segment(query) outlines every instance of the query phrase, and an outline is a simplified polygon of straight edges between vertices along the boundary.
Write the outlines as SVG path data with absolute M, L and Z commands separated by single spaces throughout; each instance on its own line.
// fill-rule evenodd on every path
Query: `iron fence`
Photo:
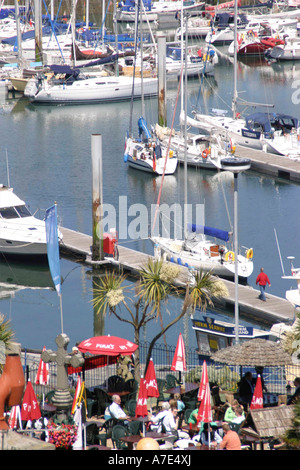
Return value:
M 264 383 L 269 393 L 278 394 L 287 394 L 287 388 L 291 387 L 288 393 L 293 393 L 294 389 L 293 382 L 295 378 L 300 376 L 300 365 L 292 365 L 283 367 L 268 367 L 264 369 L 263 374 Z M 237 384 L 243 374 L 250 370 L 256 378 L 256 372 L 254 368 L 248 367 L 237 367 L 214 363 L 207 361 L 208 369 L 208 374 L 210 382 L 218 384 L 222 390 L 237 390 Z M 41 351 L 28 352 L 30 351 L 22 352 L 22 361 L 25 373 L 26 380 L 30 379 L 38 395 L 42 396 L 55 389 L 57 376 L 56 363 L 49 363 L 49 384 L 45 386 L 35 384 L 37 372 L 39 364 Z M 163 344 L 156 344 L 152 352 L 152 358 L 154 363 L 157 378 L 164 379 L 167 374 L 173 374 L 179 379 L 180 377 L 179 372 L 171 371 L 172 360 L 175 352 L 175 346 L 171 346 Z M 187 382 L 200 382 L 202 369 L 196 348 L 190 348 L 186 350 L 186 356 L 187 370 L 182 374 L 181 379 Z M 85 371 L 82 376 L 85 382 L 86 388 L 98 386 L 105 383 L 109 376 L 116 374 L 117 365 L 113 364 L 105 367 Z M 141 343 L 139 347 L 141 368 L 141 374 L 144 373 L 145 364 L 149 347 L 149 343 Z M 75 386 L 71 375 L 69 381 L 71 390 Z

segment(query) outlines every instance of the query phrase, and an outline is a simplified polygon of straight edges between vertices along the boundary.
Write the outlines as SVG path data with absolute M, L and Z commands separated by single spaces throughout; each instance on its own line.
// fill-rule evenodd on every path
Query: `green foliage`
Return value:
M 237 384 L 240 380 L 240 375 L 233 371 L 227 366 L 224 366 L 220 369 L 218 369 L 214 366 L 208 366 L 207 367 L 209 382 L 217 383 L 222 390 L 233 391 L 237 391 Z M 200 383 L 202 374 L 202 366 L 197 366 L 197 367 L 188 372 L 185 377 L 186 382 Z
M 289 450 L 299 450 L 300 448 L 300 400 L 298 400 L 294 406 L 294 415 L 291 428 L 287 431 L 283 437 L 283 440 Z
M 11 330 L 9 321 L 5 321 L 4 316 L 5 315 L 0 314 L 0 342 L 4 344 L 5 348 L 9 345 L 12 340 L 14 336 L 14 332 Z M 6 358 L 2 357 L 0 363 L 0 373 L 2 372 L 4 360 Z M 3 351 L 1 349 L 0 354 L 3 352 L 3 354 L 5 354 L 5 350 Z

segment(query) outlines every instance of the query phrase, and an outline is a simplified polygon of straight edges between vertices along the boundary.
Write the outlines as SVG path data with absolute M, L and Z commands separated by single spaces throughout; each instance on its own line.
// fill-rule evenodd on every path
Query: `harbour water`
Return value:
M 59 222 L 65 227 L 88 234 L 92 233 L 91 135 L 102 134 L 103 174 L 103 191 L 104 203 L 113 205 L 118 215 L 126 199 L 127 209 L 138 203 L 148 208 L 157 201 L 161 180 L 127 167 L 123 160 L 124 140 L 129 124 L 130 102 L 74 106 L 54 106 L 32 105 L 23 98 L 3 102 L 1 115 L 1 142 L 0 153 L 1 183 L 8 184 L 7 167 L 9 168 L 9 182 L 19 196 L 27 202 L 33 212 L 40 208 L 40 215 L 56 201 L 58 205 Z M 284 298 L 286 289 L 296 286 L 282 279 L 282 267 L 275 236 L 276 231 L 285 273 L 289 273 L 290 268 L 287 256 L 295 256 L 295 265 L 300 266 L 300 220 L 299 216 L 300 194 L 298 185 L 249 171 L 240 175 L 238 181 L 239 223 L 239 243 L 254 249 L 254 272 L 247 282 L 253 287 L 260 267 L 264 267 L 271 280 L 271 287 L 266 291 Z M 44 287 L 53 285 L 46 272 L 36 274 L 35 266 L 29 272 L 25 266 L 21 272 L 10 262 L 5 261 L 0 266 L 0 312 L 10 319 L 17 339 L 26 348 L 56 348 L 55 338 L 60 332 L 60 307 L 58 297 L 54 289 Z M 62 258 L 61 264 L 64 331 L 70 338 L 70 346 L 95 334 L 110 334 L 134 338 L 132 329 L 111 317 L 105 318 L 101 331 L 97 328 L 92 302 L 92 275 L 89 267 Z M 274 110 L 300 117 L 297 90 L 300 86 L 300 63 L 275 64 L 259 63 L 248 65 L 239 62 L 238 82 L 240 94 L 244 99 L 261 103 L 274 103 Z M 196 169 L 188 169 L 188 201 L 192 204 L 205 204 L 205 224 L 229 230 L 228 212 L 233 224 L 233 181 L 231 175 Z M 202 82 L 190 80 L 188 84 L 188 107 L 190 112 L 196 105 L 208 111 L 213 107 L 230 109 L 233 83 L 233 68 L 230 59 L 220 57 L 214 76 Z M 164 204 L 183 203 L 183 167 L 179 167 L 176 175 L 165 177 L 161 199 Z M 168 125 L 172 122 L 177 95 L 177 82 L 168 83 L 167 97 Z M 121 244 L 153 254 L 153 247 L 147 239 L 136 240 L 120 239 Z M 146 101 L 146 118 L 149 124 L 155 123 L 157 116 L 157 99 Z M 167 341 L 174 345 L 184 325 L 178 323 L 167 333 Z M 140 101 L 134 103 L 133 127 L 137 132 L 137 120 L 140 115 Z M 31 283 L 44 288 L 7 288 L 13 283 L 24 287 L 32 277 L 37 278 Z M 160 327 L 159 322 L 144 332 L 144 339 L 149 339 Z M 164 317 L 181 307 L 171 299 Z M 194 334 L 190 333 L 190 346 L 197 346 Z M 178 126 L 180 98 L 174 122 Z M 128 215 L 128 224 L 135 217 Z

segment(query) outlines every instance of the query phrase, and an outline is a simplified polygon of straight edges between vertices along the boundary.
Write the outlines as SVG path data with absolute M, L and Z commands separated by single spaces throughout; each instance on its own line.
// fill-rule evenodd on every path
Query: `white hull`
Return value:
M 156 247 L 159 247 L 164 258 L 177 264 L 185 266 L 192 270 L 202 270 L 206 272 L 212 272 L 212 274 L 222 277 L 233 278 L 235 274 L 235 266 L 234 257 L 229 256 L 232 252 L 226 251 L 222 258 L 217 251 L 212 251 L 212 247 L 216 248 L 219 246 L 207 240 L 201 241 L 193 245 L 192 251 L 189 251 L 184 248 L 185 242 L 182 240 L 175 240 L 167 238 L 157 237 L 152 237 L 152 241 Z M 238 257 L 238 277 L 248 278 L 253 273 L 253 260 L 240 255 Z
M 128 138 L 126 142 L 126 147 L 124 157 L 125 162 L 132 168 L 149 173 L 156 175 L 162 175 L 165 170 L 165 175 L 170 175 L 174 174 L 177 168 L 177 158 L 173 157 L 173 153 L 171 151 L 166 163 L 166 148 L 162 148 L 162 156 L 159 158 L 153 158 L 153 151 L 152 147 L 148 148 L 145 144 L 130 138 Z
M 176 1 L 170 2 L 164 1 L 162 2 L 154 2 L 150 11 L 143 12 L 142 17 L 142 21 L 147 21 L 151 22 L 155 21 L 160 22 L 177 22 L 178 24 L 178 19 L 175 18 L 176 13 L 181 10 L 181 1 Z M 129 11 L 118 10 L 117 15 L 117 20 L 120 22 L 135 22 L 135 9 L 134 7 Z M 183 6 L 184 12 L 188 12 L 191 14 L 195 13 L 196 15 L 201 9 L 204 3 L 199 3 L 187 6 Z
M 57 104 L 62 103 L 69 104 L 93 103 L 115 101 L 127 100 L 131 99 L 132 93 L 132 77 L 121 76 L 119 77 L 101 77 L 76 80 L 71 84 L 68 85 L 64 84 L 54 85 L 44 80 L 40 88 L 36 79 L 30 80 L 25 89 L 24 94 L 31 102 L 40 103 L 46 103 Z M 143 78 L 144 97 L 156 96 L 158 91 L 157 82 L 157 78 Z M 140 98 L 142 94 L 141 79 L 135 78 L 134 98 Z

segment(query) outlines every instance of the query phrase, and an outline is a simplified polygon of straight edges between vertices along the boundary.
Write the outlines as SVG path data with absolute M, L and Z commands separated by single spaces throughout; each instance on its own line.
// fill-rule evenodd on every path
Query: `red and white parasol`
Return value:
M 22 429 L 22 423 L 20 407 L 19 405 L 16 405 L 11 408 L 11 409 L 9 417 L 8 422 L 10 429 L 17 429 L 19 425 L 20 429 Z
M 22 420 L 27 421 L 31 420 L 29 421 L 38 420 L 41 416 L 41 412 L 39 406 L 31 381 L 28 381 L 27 384 L 25 391 L 21 410 Z
M 76 406 L 81 392 L 82 386 L 82 382 L 80 377 L 78 377 L 77 384 L 76 383 L 76 388 L 74 397 L 71 412 L 71 414 L 74 414 L 76 410 Z
M 178 371 L 182 372 L 187 370 L 186 366 L 185 347 L 183 339 L 181 334 L 180 332 L 176 348 L 171 367 L 172 372 L 173 371 Z
M 49 364 L 44 362 L 41 358 L 40 361 L 36 377 L 35 382 L 35 384 L 44 385 L 48 384 L 49 382 Z M 44 352 L 46 349 L 44 345 L 43 350 Z
M 90 338 L 81 342 L 78 346 L 79 350 L 84 353 L 88 353 L 100 355 L 114 356 L 125 355 L 132 355 L 139 346 L 126 339 L 107 335 L 109 336 L 98 336 Z
M 203 366 L 202 371 L 201 380 L 198 393 L 198 401 L 202 401 L 202 400 L 204 396 L 206 385 L 208 382 L 208 378 L 207 365 L 205 359 L 203 362 Z
M 261 377 L 262 376 L 258 375 L 254 392 L 252 398 L 250 409 L 256 409 L 263 408 L 263 393 L 262 386 Z
M 212 418 L 211 399 L 211 394 L 210 389 L 209 382 L 207 382 L 205 388 L 203 398 L 199 407 L 197 418 L 197 423 L 201 422 L 208 423 L 212 422 Z
M 149 362 L 145 376 L 146 387 L 147 393 L 147 397 L 154 397 L 158 398 L 159 396 L 158 384 L 157 383 L 155 370 L 154 365 L 152 358 L 151 358 Z
M 142 377 L 141 376 L 140 383 L 138 397 L 136 407 L 135 417 L 145 417 L 148 415 L 147 402 L 147 397 L 146 380 Z

